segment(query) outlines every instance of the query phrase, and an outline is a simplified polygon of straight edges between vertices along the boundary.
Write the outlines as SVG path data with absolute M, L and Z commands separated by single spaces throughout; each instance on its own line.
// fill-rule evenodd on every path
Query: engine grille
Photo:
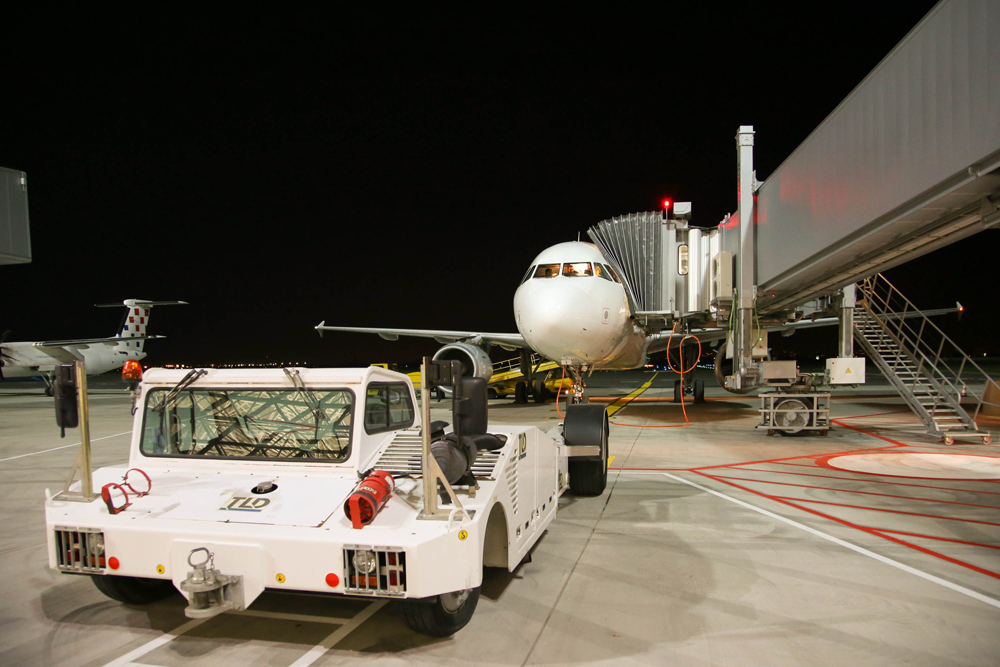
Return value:
M 387 471 L 395 475 L 409 475 L 418 476 L 422 474 L 421 465 L 422 442 L 420 434 L 412 431 L 401 431 L 396 433 L 391 443 L 378 459 L 374 468 Z M 480 451 L 475 462 L 472 467 L 472 472 L 475 477 L 485 477 L 491 479 L 496 479 L 496 470 L 501 450 L 493 452 L 487 451 Z
M 103 573 L 106 568 L 103 531 L 96 529 L 56 527 L 55 532 L 57 566 L 60 571 L 87 573 Z
M 352 545 L 344 547 L 344 588 L 347 593 L 366 595 L 393 596 L 404 596 L 406 589 L 405 552 L 401 549 Z M 354 556 L 359 551 L 372 551 L 377 558 L 377 566 L 371 574 L 358 573 L 353 562 Z

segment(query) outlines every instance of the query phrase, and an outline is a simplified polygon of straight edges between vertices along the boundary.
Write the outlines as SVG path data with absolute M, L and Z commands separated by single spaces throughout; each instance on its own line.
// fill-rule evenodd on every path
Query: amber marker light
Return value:
M 143 375 L 141 366 L 138 360 L 133 359 L 125 361 L 125 362 L 122 368 L 122 381 L 140 381 Z
M 113 570 L 118 570 L 120 566 L 119 560 L 115 557 L 111 557 L 108 561 L 108 566 Z
M 339 576 L 333 573 L 326 574 L 325 582 L 331 587 L 335 587 L 339 585 Z

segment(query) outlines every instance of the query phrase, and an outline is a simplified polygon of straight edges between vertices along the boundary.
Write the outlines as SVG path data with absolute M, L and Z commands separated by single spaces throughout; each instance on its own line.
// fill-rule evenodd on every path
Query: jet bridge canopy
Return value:
M 32 260 L 30 241 L 27 192 L 27 180 L 25 172 L 0 167 L 0 264 L 28 263 Z
M 983 0 L 945 0 L 937 5 L 816 129 L 757 190 L 756 221 L 757 246 L 755 282 L 759 287 L 761 313 L 783 310 L 963 238 L 997 222 L 1000 193 L 1000 45 L 1000 4 Z

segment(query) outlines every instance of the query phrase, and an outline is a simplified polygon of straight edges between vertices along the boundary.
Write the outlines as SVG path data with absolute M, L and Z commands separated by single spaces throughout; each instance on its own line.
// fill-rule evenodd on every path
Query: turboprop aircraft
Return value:
M 0 340 L 0 379 L 19 377 L 41 377 L 46 384 L 46 394 L 50 394 L 53 370 L 56 365 L 83 360 L 88 375 L 96 375 L 121 368 L 127 359 L 140 360 L 146 357 L 144 350 L 144 341 L 165 337 L 146 335 L 152 306 L 171 305 L 186 305 L 185 301 L 154 301 L 135 299 L 126 299 L 120 304 L 94 304 L 98 307 L 127 307 L 118 334 L 111 337 L 27 342 L 3 342 L 9 331 Z
M 573 395 L 581 400 L 586 379 L 593 370 L 604 369 L 624 370 L 642 367 L 651 352 L 681 350 L 680 360 L 685 369 L 692 369 L 698 358 L 699 342 L 717 345 L 716 377 L 728 391 L 720 370 L 726 346 L 717 344 L 727 338 L 727 328 L 693 328 L 687 331 L 648 332 L 633 318 L 621 279 L 595 244 L 578 242 L 561 243 L 547 248 L 536 257 L 522 279 L 513 299 L 515 319 L 519 333 L 495 333 L 468 331 L 329 326 L 322 322 L 314 328 L 322 335 L 322 331 L 344 331 L 376 334 L 387 340 L 396 340 L 401 336 L 429 337 L 445 345 L 433 356 L 435 360 L 457 359 L 463 362 L 469 374 L 489 380 L 494 369 L 486 350 L 493 344 L 509 350 L 522 349 L 522 371 L 528 377 L 530 350 L 564 367 L 573 376 Z M 802 328 L 838 325 L 839 319 L 835 316 L 807 318 L 765 327 L 787 336 Z M 696 399 L 703 396 L 704 387 L 698 379 L 691 386 Z M 929 316 L 952 311 L 956 308 L 921 312 Z

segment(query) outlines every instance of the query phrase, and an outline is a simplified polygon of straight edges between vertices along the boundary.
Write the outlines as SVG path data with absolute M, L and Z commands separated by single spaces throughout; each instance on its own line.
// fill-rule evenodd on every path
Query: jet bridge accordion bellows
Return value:
M 588 235 L 618 272 L 625 287 L 633 313 L 640 312 L 657 312 L 671 309 L 666 302 L 669 295 L 663 292 L 662 275 L 664 268 L 664 248 L 665 236 L 673 229 L 659 210 L 624 215 L 599 222 L 588 230 Z

